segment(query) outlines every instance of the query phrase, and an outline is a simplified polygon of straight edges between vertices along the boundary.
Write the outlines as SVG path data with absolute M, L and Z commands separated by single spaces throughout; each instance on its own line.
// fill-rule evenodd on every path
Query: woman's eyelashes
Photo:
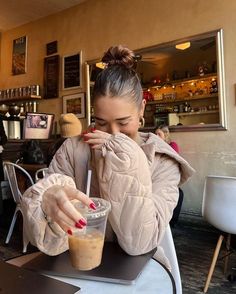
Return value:
M 100 122 L 96 121 L 96 125 L 102 127 L 106 126 L 108 124 L 105 122 L 98 121 Z
M 100 121 L 96 121 L 96 125 L 102 127 L 108 126 L 108 123 L 104 121 L 105 122 Z M 130 121 L 119 121 L 116 123 L 117 125 L 122 127 L 123 126 L 127 126 L 129 122 Z

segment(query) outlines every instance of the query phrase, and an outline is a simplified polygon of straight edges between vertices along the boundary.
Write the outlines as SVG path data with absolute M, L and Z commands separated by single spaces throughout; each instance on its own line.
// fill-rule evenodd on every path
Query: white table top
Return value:
M 135 284 L 129 285 L 124 285 L 112 283 L 104 282 L 93 281 L 81 279 L 69 278 L 61 277 L 53 275 L 48 275 L 48 276 L 70 284 L 81 287 L 81 290 L 75 293 L 82 294 L 122 294 L 140 294 L 138 293 L 147 294 L 175 294 L 175 288 L 173 279 L 170 273 L 159 263 L 153 259 L 151 259 L 146 266 L 141 274 L 137 279 Z

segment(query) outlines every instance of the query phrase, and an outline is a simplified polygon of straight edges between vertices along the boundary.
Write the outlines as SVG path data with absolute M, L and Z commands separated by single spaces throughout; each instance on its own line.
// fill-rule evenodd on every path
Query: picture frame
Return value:
M 77 93 L 75 94 L 67 95 L 63 96 L 63 113 L 73 113 L 79 118 L 85 118 L 85 94 L 83 93 Z
M 53 124 L 54 118 L 54 114 L 45 113 L 41 113 L 27 112 L 24 120 L 23 129 L 23 139 L 48 139 L 51 137 L 52 133 Z
M 24 74 L 26 73 L 27 55 L 27 36 L 23 36 L 13 40 L 12 62 L 12 74 L 15 75 Z
M 62 90 L 67 90 L 71 89 L 80 88 L 82 84 L 82 51 L 78 51 L 80 52 L 70 55 L 64 55 L 62 58 Z
M 44 60 L 44 97 L 45 99 L 56 98 L 59 96 L 59 66 L 60 60 L 59 55 L 52 55 L 54 56 L 45 57 Z
M 46 53 L 47 55 L 51 55 L 57 53 L 58 43 L 56 39 L 55 41 L 53 41 L 49 43 L 46 44 Z

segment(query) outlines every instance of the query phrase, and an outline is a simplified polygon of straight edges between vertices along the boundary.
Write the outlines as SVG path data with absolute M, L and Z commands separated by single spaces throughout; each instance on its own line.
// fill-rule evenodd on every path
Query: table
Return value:
M 176 294 L 174 279 L 168 270 L 161 264 L 155 260 L 151 259 L 146 266 L 141 274 L 136 281 L 136 283 L 131 285 L 121 285 L 119 284 L 102 282 L 86 280 L 70 278 L 61 277 L 54 275 L 47 275 L 47 276 L 75 286 L 79 286 L 81 290 L 75 293 L 82 294 L 121 294 L 141 294 L 139 293 L 156 294 L 160 293 L 163 294 Z M 26 255 L 8 261 L 9 263 L 21 266 L 30 260 L 35 257 L 41 253 L 36 253 L 32 254 Z

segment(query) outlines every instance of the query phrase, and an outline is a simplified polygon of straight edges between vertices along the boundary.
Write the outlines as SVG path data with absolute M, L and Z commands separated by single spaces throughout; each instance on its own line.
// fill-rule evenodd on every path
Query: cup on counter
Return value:
M 79 229 L 73 230 L 73 234 L 68 237 L 69 249 L 71 263 L 73 267 L 79 270 L 90 270 L 99 266 L 101 262 L 104 243 L 106 225 L 109 212 L 111 208 L 111 204 L 107 201 L 103 199 L 99 198 L 91 198 L 96 206 L 96 210 L 93 210 L 84 206 L 79 203 L 75 204 L 76 209 L 78 209 L 83 216 L 83 218 L 87 220 L 87 225 L 83 229 Z

